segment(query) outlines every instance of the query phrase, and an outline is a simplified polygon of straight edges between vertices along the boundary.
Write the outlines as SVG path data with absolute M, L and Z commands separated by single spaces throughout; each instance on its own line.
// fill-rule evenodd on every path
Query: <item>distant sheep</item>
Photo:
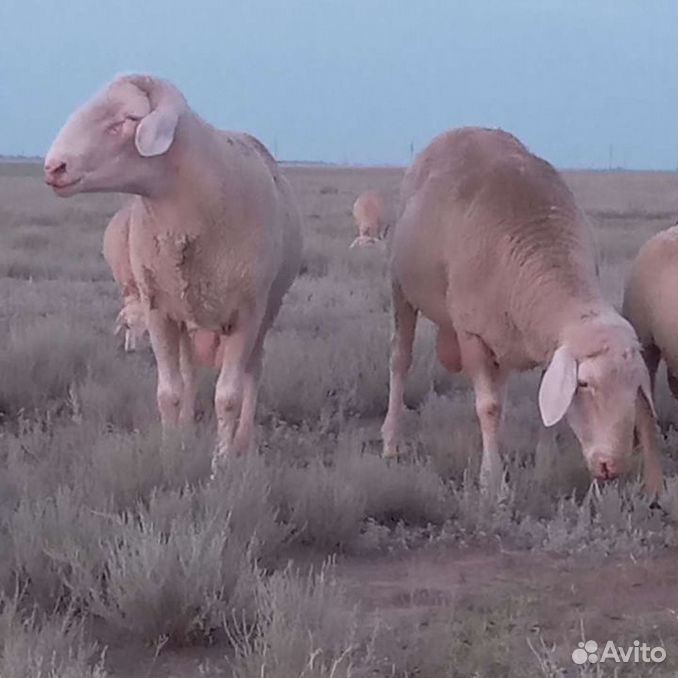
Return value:
M 635 412 L 645 456 L 645 484 L 650 493 L 659 490 L 661 481 L 650 380 L 633 327 L 603 298 L 597 276 L 593 240 L 589 225 L 562 178 L 550 164 L 530 153 L 514 136 L 499 130 L 464 128 L 443 133 L 418 155 L 404 177 L 401 189 L 401 212 L 392 234 L 390 248 L 394 322 L 391 349 L 389 408 L 382 430 L 385 456 L 397 455 L 403 406 L 404 377 L 411 363 L 414 334 L 418 311 L 438 325 L 437 351 L 442 363 L 453 372 L 463 370 L 473 383 L 483 442 L 481 485 L 494 488 L 500 477 L 499 431 L 508 373 L 540 366 L 546 367 L 539 391 L 539 407 L 544 425 L 550 427 L 565 417 L 579 440 L 590 471 L 598 479 L 613 478 L 625 470 L 632 450 Z
M 378 243 L 384 237 L 386 228 L 385 217 L 385 209 L 383 197 L 377 191 L 367 191 L 358 196 L 353 206 L 353 217 L 358 231 L 358 235 L 351 244 L 350 248 Z
M 253 443 L 255 410 L 265 337 L 299 268 L 301 249 L 300 216 L 291 187 L 264 146 L 250 135 L 217 130 L 193 112 L 178 89 L 168 82 L 149 75 L 128 75 L 118 77 L 69 118 L 48 152 L 44 165 L 45 179 L 57 195 L 65 197 L 84 192 L 109 191 L 135 194 L 129 206 L 130 262 L 158 368 L 157 402 L 164 430 L 193 420 L 195 395 L 192 331 L 204 330 L 220 338 L 217 345 L 208 343 L 207 350 L 221 361 L 214 400 L 219 438 L 212 465 L 215 473 L 229 455 L 247 450 Z
M 632 265 L 624 296 L 623 312 L 632 324 L 638 334 L 653 388 L 657 369 L 662 358 L 666 363 L 669 386 L 674 397 L 678 400 L 678 226 L 673 226 L 651 237 L 640 249 Z

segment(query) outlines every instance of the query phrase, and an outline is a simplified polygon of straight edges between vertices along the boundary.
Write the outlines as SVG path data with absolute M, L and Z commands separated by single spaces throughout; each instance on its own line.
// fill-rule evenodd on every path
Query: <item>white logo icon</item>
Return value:
M 584 642 L 583 641 L 578 643 L 578 648 L 572 652 L 572 659 L 574 663 L 579 665 L 584 664 L 588 661 L 591 663 L 597 663 L 599 659 L 597 654 L 598 646 L 597 642 L 592 640 Z

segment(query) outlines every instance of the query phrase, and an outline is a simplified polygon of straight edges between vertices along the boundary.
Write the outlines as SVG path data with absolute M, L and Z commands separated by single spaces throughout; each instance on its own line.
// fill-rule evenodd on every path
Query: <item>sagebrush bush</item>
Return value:
M 90 603 L 93 611 L 114 626 L 151 641 L 164 637 L 173 642 L 183 642 L 197 635 L 211 632 L 210 623 L 224 598 L 229 599 L 237 582 L 237 571 L 224 571 L 225 555 L 231 531 L 228 511 L 196 508 L 195 492 L 188 490 L 151 495 L 147 505 L 115 518 L 115 533 L 102 543 L 105 576 L 100 579 L 93 578 L 90 587 Z
M 3 582 L 5 591 L 9 590 L 12 584 L 20 587 L 26 598 L 34 602 L 42 609 L 49 609 L 61 605 L 64 601 L 81 602 L 87 595 L 82 576 L 101 576 L 104 559 L 101 542 L 113 533 L 111 524 L 98 513 L 89 508 L 73 490 L 59 486 L 54 495 L 33 499 L 23 496 L 14 511 L 7 517 L 5 527 L 11 557 L 9 573 L 11 580 Z
M 214 484 L 165 490 L 160 484 L 133 508 L 109 516 L 113 523 L 109 537 L 101 540 L 103 555 L 103 577 L 95 570 L 90 572 L 89 601 L 94 612 L 116 627 L 148 640 L 165 638 L 176 644 L 209 635 L 228 611 L 243 613 L 251 607 L 251 593 L 248 587 L 253 567 L 269 562 L 287 536 L 287 529 L 276 521 L 277 511 L 270 499 L 270 473 L 260 459 L 238 459 Z M 73 575 L 77 582 L 88 574 L 81 569 Z
M 289 567 L 268 577 L 259 575 L 256 582 L 256 618 L 253 627 L 228 627 L 235 646 L 234 675 L 240 678 L 259 676 L 263 678 L 281 678 L 285 676 L 316 678 L 339 678 L 357 675 L 369 675 L 371 658 L 369 629 L 359 631 L 356 611 L 351 608 L 343 590 L 333 577 L 330 566 L 326 563 L 318 570 L 303 574 Z
M 90 501 L 96 501 L 96 497 L 106 497 L 117 512 L 128 509 L 147 498 L 155 491 L 180 489 L 187 484 L 197 483 L 209 477 L 210 462 L 213 440 L 209 433 L 201 430 L 174 437 L 162 437 L 159 425 L 155 424 L 144 432 L 131 432 L 112 431 L 99 435 L 92 445 L 86 464 L 86 473 L 96 479 L 90 486 Z
M 459 481 L 469 468 L 475 473 L 479 472 L 480 462 L 480 432 L 477 424 L 472 417 L 472 411 L 462 397 L 439 395 L 430 391 L 420 408 L 418 440 L 422 449 L 422 454 L 429 459 L 436 473 L 443 478 Z
M 28 611 L 21 611 L 16 597 L 12 598 L 3 597 L 0 601 L 0 676 L 11 678 L 105 678 L 104 661 L 105 653 L 94 643 L 86 642 L 82 623 L 72 611 L 59 615 L 50 616 L 35 609 Z
M 433 470 L 428 462 L 385 460 L 373 455 L 360 455 L 353 453 L 345 461 L 366 498 L 366 515 L 378 521 L 391 525 L 401 522 L 411 525 L 441 524 L 452 516 L 452 506 L 446 484 Z
M 6 415 L 15 416 L 18 412 L 59 404 L 65 407 L 70 386 L 84 378 L 90 357 L 96 354 L 98 338 L 91 328 L 84 325 L 75 325 L 59 318 L 48 318 L 13 327 L 0 350 L 0 372 L 4 376 L 0 383 L 0 410 Z
M 306 468 L 292 468 L 287 470 L 282 477 L 282 501 L 289 520 L 296 532 L 295 539 L 324 551 L 332 552 L 349 546 L 359 535 L 362 522 L 366 515 L 367 499 L 360 481 L 336 466 L 327 466 L 320 460 L 314 460 Z

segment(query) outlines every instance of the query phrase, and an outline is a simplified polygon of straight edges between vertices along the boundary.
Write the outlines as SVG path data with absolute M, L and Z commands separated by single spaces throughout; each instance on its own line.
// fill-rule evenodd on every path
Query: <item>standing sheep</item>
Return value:
M 384 207 L 384 201 L 381 195 L 375 191 L 366 191 L 359 195 L 353 206 L 353 217 L 358 230 L 358 234 L 349 247 L 364 246 L 377 243 L 383 238 L 385 230 L 385 225 L 384 218 L 385 214 Z
M 515 137 L 500 130 L 464 128 L 440 134 L 412 163 L 401 185 L 401 212 L 392 234 L 390 259 L 394 321 L 391 349 L 389 407 L 382 429 L 385 456 L 397 455 L 403 406 L 404 379 L 409 366 L 418 311 L 438 325 L 437 355 L 449 371 L 463 371 L 473 383 L 483 442 L 481 486 L 494 488 L 500 476 L 499 428 L 508 373 L 547 365 L 539 390 L 539 408 L 544 425 L 552 426 L 565 416 L 576 435 L 591 473 L 600 480 L 614 477 L 623 471 L 632 448 L 634 420 L 638 408 L 645 462 L 645 484 L 650 492 L 658 491 L 661 481 L 650 381 L 633 327 L 603 298 L 597 277 L 592 234 L 585 218 L 561 177 L 550 164 L 530 153 Z
M 655 377 L 660 362 L 663 358 L 667 367 L 668 384 L 674 397 L 678 400 L 678 226 L 674 226 L 651 237 L 640 249 L 632 265 L 624 297 L 623 313 L 634 327 L 639 337 L 644 357 L 648 368 L 653 390 Z
M 228 455 L 249 449 L 253 439 L 254 417 L 265 336 L 298 270 L 301 251 L 300 216 L 291 187 L 264 146 L 250 135 L 217 130 L 193 112 L 180 92 L 168 82 L 149 75 L 121 75 L 70 117 L 53 143 L 44 163 L 45 181 L 63 198 L 81 192 L 110 191 L 135 194 L 129 206 L 129 239 L 131 268 L 139 293 L 158 369 L 157 401 L 164 430 L 193 420 L 195 395 L 193 348 L 189 333 L 201 329 L 219 336 L 219 373 L 214 400 L 218 430 L 212 471 L 216 472 Z
M 147 332 L 144 309 L 141 302 L 139 290 L 134 279 L 130 261 L 129 232 L 130 208 L 127 206 L 120 209 L 111 219 L 104 233 L 102 251 L 123 297 L 123 307 L 117 317 L 114 331 L 116 335 L 125 330 L 124 347 L 126 352 L 136 351 L 137 343 Z M 205 366 L 218 368 L 221 363 L 220 338 L 219 334 L 198 328 L 190 333 L 193 353 L 197 362 Z
M 124 348 L 126 352 L 136 351 L 137 341 L 143 337 L 147 330 L 139 293 L 132 271 L 129 250 L 129 223 L 131 211 L 128 207 L 123 207 L 112 217 L 104 232 L 102 251 L 104 258 L 109 266 L 123 298 L 123 307 L 118 315 L 114 332 L 117 336 L 124 329 Z

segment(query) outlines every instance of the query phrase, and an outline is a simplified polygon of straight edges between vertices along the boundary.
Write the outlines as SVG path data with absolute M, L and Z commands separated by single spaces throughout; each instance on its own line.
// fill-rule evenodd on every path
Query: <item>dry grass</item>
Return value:
M 592 487 L 571 433 L 559 431 L 557 447 L 537 455 L 536 374 L 520 375 L 511 385 L 506 432 L 506 478 L 498 504 L 487 504 L 476 487 L 480 442 L 468 386 L 461 377 L 447 375 L 434 359 L 431 327 L 422 322 L 407 388 L 409 456 L 397 464 L 379 458 L 378 429 L 387 404 L 389 299 L 382 251 L 347 251 L 353 235 L 350 212 L 355 195 L 369 186 L 394 197 L 400 170 L 289 168 L 307 220 L 303 273 L 291 291 L 268 342 L 259 415 L 259 455 L 234 461 L 219 484 L 206 485 L 214 428 L 210 404 L 213 375 L 201 374 L 199 426 L 181 439 L 162 443 L 156 422 L 153 360 L 149 350 L 126 356 L 110 332 L 120 301 L 100 252 L 102 230 L 119 203 L 118 196 L 83 196 L 60 202 L 43 187 L 33 165 L 0 165 L 0 501 L 0 589 L 5 595 L 0 623 L 0 675 L 172 675 L 160 659 L 198 647 L 210 652 L 192 667 L 204 675 L 267 676 L 576 675 L 564 654 L 551 651 L 579 638 L 535 635 L 530 626 L 548 613 L 548 604 L 511 588 L 414 616 L 368 610 L 342 588 L 327 567 L 306 568 L 334 553 L 349 562 L 436 545 L 455 550 L 479 546 L 556 555 L 596 566 L 614 558 L 655 558 L 676 545 L 678 506 L 675 470 L 678 415 L 662 378 L 658 398 L 668 479 L 660 510 L 649 508 L 634 478 L 604 488 Z M 676 219 L 675 175 L 574 173 L 567 176 L 594 221 L 603 257 L 602 279 L 607 294 L 618 305 L 628 262 L 644 239 Z M 675 622 L 661 618 L 667 646 L 676 641 Z M 134 663 L 115 650 L 135 645 Z

